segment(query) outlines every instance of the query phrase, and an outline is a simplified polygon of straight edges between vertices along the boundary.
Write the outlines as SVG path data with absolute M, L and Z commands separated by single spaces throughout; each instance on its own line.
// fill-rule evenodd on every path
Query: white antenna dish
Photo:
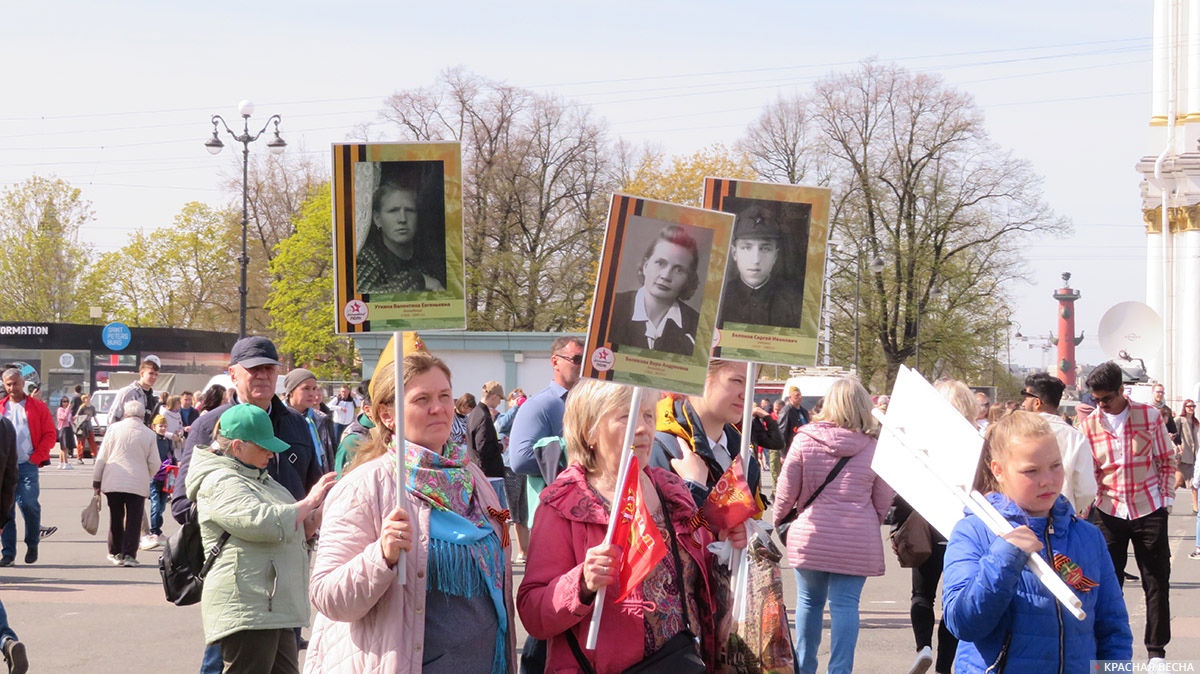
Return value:
M 1098 340 L 1103 351 L 1108 358 L 1115 360 L 1125 360 L 1129 358 L 1149 360 L 1158 357 L 1162 349 L 1163 330 L 1161 320 L 1156 311 L 1144 303 L 1133 301 L 1127 301 L 1115 305 L 1106 312 L 1100 321 Z M 1121 352 L 1127 352 L 1127 356 L 1123 356 Z

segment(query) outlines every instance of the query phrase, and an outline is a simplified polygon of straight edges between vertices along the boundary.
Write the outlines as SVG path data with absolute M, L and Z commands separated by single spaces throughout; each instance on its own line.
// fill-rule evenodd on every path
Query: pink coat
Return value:
M 317 611 L 304 669 L 305 674 L 421 673 L 425 620 L 426 573 L 428 558 L 429 505 L 409 495 L 409 511 L 417 516 L 419 543 L 407 555 L 407 578 L 405 586 L 398 585 L 396 570 L 388 568 L 378 544 L 383 518 L 394 508 L 397 494 L 393 455 L 385 455 L 348 472 L 331 491 L 326 502 L 320 541 L 315 557 L 310 582 L 310 597 Z M 511 548 L 505 548 L 507 609 L 510 617 L 508 665 L 511 673 L 517 669 L 512 601 Z M 468 464 L 482 505 L 499 510 L 499 501 L 488 480 L 476 465 Z M 502 527 L 492 520 L 499 536 Z
M 531 534 L 531 553 L 517 597 L 517 608 L 523 624 L 532 637 L 548 640 L 546 674 L 581 672 L 564 634 L 572 629 L 582 648 L 586 646 L 593 605 L 581 603 L 582 565 L 587 550 L 603 543 L 608 519 L 607 511 L 587 485 L 582 467 L 574 463 L 543 491 Z M 713 606 L 709 573 L 712 558 L 706 547 L 712 540 L 710 532 L 689 522 L 696 512 L 694 501 L 684 483 L 676 475 L 656 467 L 647 471 L 668 502 L 681 551 L 697 561 L 703 574 L 702 587 L 697 587 L 700 616 L 692 616 L 693 627 L 701 632 L 704 661 L 715 666 L 716 639 L 711 610 Z M 643 658 L 645 604 L 639 587 L 619 605 L 613 602 L 616 593 L 607 593 L 596 650 L 586 651 L 598 674 L 620 673 Z M 674 563 L 669 552 L 659 564 Z
M 824 481 L 841 456 L 851 457 L 837 476 L 798 518 L 787 533 L 787 559 L 792 567 L 857 576 L 881 576 L 885 568 L 880 527 L 893 499 L 894 491 L 870 468 L 877 440 L 862 433 L 841 428 L 825 421 L 804 425 L 794 439 L 783 465 L 775 494 L 773 513 L 776 522 L 793 508 L 803 504 Z

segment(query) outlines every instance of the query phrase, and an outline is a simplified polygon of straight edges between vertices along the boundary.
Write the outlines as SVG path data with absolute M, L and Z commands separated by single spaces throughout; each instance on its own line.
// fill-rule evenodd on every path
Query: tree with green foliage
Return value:
M 620 149 L 620 190 L 627 194 L 701 208 L 705 177 L 712 177 L 753 180 L 758 178 L 748 155 L 738 150 L 732 150 L 719 143 L 703 148 L 690 155 L 668 157 L 658 148 L 646 146 L 633 150 L 623 144 Z
M 81 191 L 62 179 L 36 176 L 6 188 L 0 196 L 0 244 L 5 252 L 0 258 L 0 277 L 3 281 L 5 301 L 0 306 L 0 319 L 12 321 L 43 321 L 48 322 L 78 320 L 87 315 L 89 300 L 80 296 L 80 281 L 91 251 L 90 246 L 79 241 L 79 229 L 95 219 L 91 203 L 83 199 Z
M 334 333 L 333 259 L 329 243 L 332 218 L 332 198 L 330 184 L 326 182 L 314 190 L 313 194 L 301 204 L 293 220 L 294 232 L 280 242 L 270 263 L 269 271 L 275 279 L 266 306 L 280 351 L 288 356 L 295 367 L 307 367 L 320 379 L 349 380 L 359 366 L 352 340 Z
M 138 327 L 172 327 L 235 332 L 237 324 L 239 270 L 234 252 L 240 245 L 240 227 L 237 213 L 219 210 L 196 201 L 185 205 L 169 227 L 161 227 L 149 233 L 138 231 L 130 235 L 128 243 L 119 250 L 101 255 L 88 271 L 82 285 L 89 289 L 90 303 L 102 307 L 107 317 Z

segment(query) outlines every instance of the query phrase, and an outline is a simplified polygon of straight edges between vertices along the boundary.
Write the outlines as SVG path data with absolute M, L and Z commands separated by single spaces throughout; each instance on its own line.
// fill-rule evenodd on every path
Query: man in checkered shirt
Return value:
M 1132 542 L 1146 597 L 1147 616 L 1144 641 L 1150 658 L 1165 658 L 1165 646 L 1170 640 L 1169 576 L 1171 554 L 1168 537 L 1168 508 L 1173 504 L 1175 460 L 1174 449 L 1160 413 L 1152 406 L 1128 400 L 1124 396 L 1122 373 L 1118 365 L 1110 361 L 1096 368 L 1088 377 L 1086 383 L 1097 403 L 1097 409 L 1082 422 L 1080 428 L 1092 445 L 1098 492 L 1091 519 L 1103 532 L 1120 583 L 1124 582 L 1129 543 Z

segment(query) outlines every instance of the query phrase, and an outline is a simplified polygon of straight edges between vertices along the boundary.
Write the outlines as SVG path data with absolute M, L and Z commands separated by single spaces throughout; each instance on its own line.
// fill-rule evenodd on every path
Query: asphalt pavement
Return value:
M 152 671 L 198 673 L 204 644 L 198 606 L 177 608 L 164 600 L 157 568 L 158 551 L 139 552 L 140 568 L 114 567 L 106 558 L 107 509 L 102 513 L 100 532 L 90 537 L 79 524 L 80 513 L 91 497 L 91 464 L 72 471 L 58 471 L 53 465 L 40 471 L 43 524 L 57 526 L 58 532 L 41 543 L 38 563 L 24 565 L 25 545 L 19 542 L 16 565 L 0 569 L 0 594 L 11 625 L 28 648 L 32 672 L 83 672 L 101 674 Z M 861 628 L 854 671 L 873 673 L 907 672 L 914 650 L 908 616 L 909 575 L 888 552 L 886 575 L 866 581 L 861 603 Z M 1190 512 L 1190 503 L 1182 503 L 1171 518 L 1173 640 L 1168 647 L 1168 659 L 1196 661 L 1200 671 L 1200 560 L 1187 559 L 1194 546 L 1196 519 Z M 1133 625 L 1136 659 L 1146 660 L 1141 642 L 1145 613 L 1140 583 L 1126 583 L 1126 599 Z M 794 573 L 786 568 L 783 575 L 789 608 L 795 605 Z M 820 654 L 822 669 L 828 657 L 828 622 Z M 168 533 L 177 526 L 170 519 L 166 526 Z M 18 512 L 19 532 L 23 525 Z

